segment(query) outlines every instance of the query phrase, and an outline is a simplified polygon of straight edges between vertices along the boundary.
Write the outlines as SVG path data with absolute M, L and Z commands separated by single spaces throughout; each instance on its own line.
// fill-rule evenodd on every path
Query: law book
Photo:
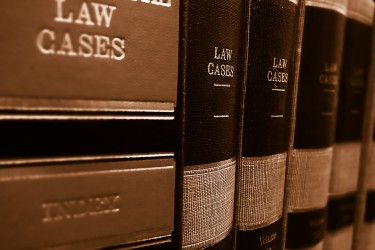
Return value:
M 20 1 L 4 1 L 0 3 L 0 33 L 1 45 L 0 52 L 2 56 L 0 60 L 0 110 L 34 111 L 95 112 L 153 112 L 158 111 L 167 113 L 173 110 L 176 97 L 178 57 L 179 0 L 162 0 L 90 1 L 56 0 L 41 1 L 24 0 Z
M 178 103 L 177 107 L 178 115 L 179 144 L 177 155 L 177 185 L 178 195 L 176 207 L 176 240 L 179 248 L 186 249 L 231 249 L 233 242 L 233 222 L 235 190 L 236 161 L 238 146 L 238 136 L 240 105 L 240 99 L 242 88 L 243 55 L 245 20 L 246 1 L 230 0 L 231 1 L 190 0 L 181 2 L 181 34 L 179 88 Z
M 288 122 L 291 110 L 290 92 L 293 88 L 294 78 L 295 43 L 297 39 L 296 27 L 298 10 L 298 1 L 283 0 L 271 1 L 252 0 L 248 9 L 249 29 L 248 62 L 247 66 L 246 95 L 245 97 L 241 157 L 238 163 L 236 218 L 236 249 L 281 249 L 282 235 L 282 217 L 285 177 L 287 145 L 290 126 Z
M 174 217 L 175 163 L 174 159 L 175 125 L 172 115 L 169 120 L 143 120 L 121 119 L 118 115 L 115 120 L 82 120 L 74 116 L 74 120 L 48 120 L 44 115 L 40 120 L 16 118 L 9 114 L 0 120 L 0 135 L 2 139 L 0 145 L 0 178 L 2 206 L 0 212 L 3 218 L 0 230 L 2 236 L 0 245 L 0 249 L 51 248 L 78 249 L 95 249 L 120 245 L 127 249 L 147 246 L 152 248 L 161 245 L 170 244 Z
M 0 184 L 2 192 L 0 213 L 2 217 L 0 243 L 1 249 L 39 249 L 43 248 L 86 249 L 96 249 L 116 245 L 143 245 L 147 243 L 151 245 L 168 242 L 173 228 L 175 162 L 172 157 L 161 159 L 129 159 L 125 157 L 112 155 L 99 157 L 84 157 L 62 158 L 1 162 L 0 177 Z
M 5 218 L 0 229 L 2 249 L 49 248 L 80 249 L 93 249 L 114 247 L 133 248 L 155 248 L 169 245 L 174 227 L 175 162 L 174 158 L 175 128 L 175 110 L 177 93 L 179 21 L 179 0 L 125 1 L 90 1 L 54 0 L 37 2 L 29 0 L 0 3 L 0 34 L 1 42 L 0 51 L 3 55 L 0 61 L 0 166 L 1 200 L 4 205 L 0 209 L 1 216 Z
M 284 245 L 285 249 L 322 249 L 326 223 L 329 181 L 332 158 L 332 148 L 334 140 L 334 134 L 337 100 L 342 56 L 345 22 L 347 7 L 347 1 L 318 1 L 305 1 L 306 7 L 302 43 L 302 49 L 298 87 L 294 137 L 290 144 L 288 155 L 285 194 L 284 216 L 285 230 L 285 240 Z
M 368 250 L 375 248 L 375 242 L 374 238 L 375 232 L 375 205 L 374 207 L 375 179 L 374 136 L 375 106 L 375 34 L 374 29 L 372 29 L 371 42 L 371 48 L 369 51 L 371 57 L 368 75 L 368 90 L 366 94 L 366 100 L 362 136 L 362 142 L 359 173 L 356 200 L 354 223 L 353 245 L 353 249 L 357 250 L 361 249 Z M 370 7 L 374 12 L 374 4 Z
M 370 57 L 372 25 L 373 5 L 372 1 L 349 1 L 348 8 L 345 31 L 344 49 L 340 84 L 335 141 L 333 148 L 333 155 L 329 194 L 328 213 L 327 230 L 324 241 L 324 249 L 352 249 L 353 230 L 354 214 L 360 158 L 362 129 L 363 125 L 365 98 L 367 88 Z

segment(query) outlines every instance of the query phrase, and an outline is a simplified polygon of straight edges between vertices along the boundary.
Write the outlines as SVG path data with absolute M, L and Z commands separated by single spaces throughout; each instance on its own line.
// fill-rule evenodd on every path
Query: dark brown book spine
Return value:
M 183 249 L 230 249 L 233 245 L 232 241 L 236 164 L 238 145 L 238 138 L 239 118 L 243 71 L 243 46 L 245 38 L 244 31 L 246 27 L 244 17 L 246 0 L 216 1 L 207 0 L 203 1 L 190 0 L 183 3 L 181 14 L 183 18 L 181 40 L 183 45 L 180 51 L 184 52 L 180 58 L 180 81 L 178 108 L 180 112 L 180 141 L 177 165 L 181 180 L 181 207 L 177 214 L 181 217 L 180 244 Z
M 286 220 L 286 236 L 285 249 L 322 249 L 326 223 L 326 209 L 328 197 L 329 179 L 330 174 L 336 114 L 338 84 L 342 58 L 343 40 L 347 2 L 343 1 L 316 0 L 314 1 L 305 1 L 306 5 L 299 78 L 297 100 L 296 120 L 294 137 L 292 143 L 293 147 L 289 150 L 285 193 L 284 220 Z
M 353 229 L 355 199 L 357 188 L 358 174 L 360 158 L 362 130 L 367 87 L 370 58 L 372 23 L 372 2 L 368 0 L 363 1 L 349 1 L 345 32 L 343 59 L 341 75 L 337 116 L 335 142 L 333 148 L 333 157 L 329 192 L 328 213 L 327 230 L 324 242 L 324 250 L 338 249 L 347 250 L 352 249 Z
M 264 1 L 254 0 L 250 2 L 249 15 L 249 43 L 245 105 L 242 142 L 242 153 L 238 169 L 237 190 L 237 238 L 236 245 L 237 249 L 281 249 L 282 235 L 282 217 L 285 176 L 287 143 L 289 134 L 289 117 L 291 110 L 290 92 L 293 88 L 294 74 L 294 62 L 296 35 L 296 24 L 298 9 L 298 1 L 283 0 L 277 1 Z
M 372 28 L 371 49 L 369 52 L 371 56 L 368 77 L 368 90 L 366 94 L 366 100 L 362 136 L 362 143 L 359 173 L 356 200 L 354 223 L 353 245 L 353 249 L 358 250 L 362 249 L 367 250 L 374 249 L 375 245 L 374 235 L 375 225 L 374 207 L 375 180 L 374 133 L 375 109 L 375 30 Z M 368 4 L 373 14 L 374 12 L 374 2 Z M 374 13 L 371 17 L 374 18 Z

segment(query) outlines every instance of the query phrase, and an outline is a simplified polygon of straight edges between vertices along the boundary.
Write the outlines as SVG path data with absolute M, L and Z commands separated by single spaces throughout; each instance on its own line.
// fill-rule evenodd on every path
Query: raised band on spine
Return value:
M 282 153 L 269 156 L 257 157 L 243 157 L 241 166 L 239 168 L 239 195 L 239 201 L 238 224 L 239 230 L 251 230 L 265 226 L 270 224 L 281 218 L 283 205 L 283 193 L 285 180 L 286 158 L 286 153 Z
M 183 249 L 199 249 L 207 247 L 217 243 L 226 237 L 230 232 L 233 224 L 235 179 L 236 162 L 235 158 L 223 161 L 207 164 L 191 166 L 186 167 L 184 171 L 183 196 L 183 218 L 182 239 Z
M 305 210 L 310 210 L 314 208 L 321 208 L 326 206 L 327 202 L 332 156 L 332 147 L 321 149 L 294 149 L 290 158 L 290 163 L 288 166 L 289 169 L 287 179 L 290 184 L 287 188 L 286 193 L 289 198 L 287 201 L 287 208 L 288 212 L 292 212 L 296 211 L 301 212 Z

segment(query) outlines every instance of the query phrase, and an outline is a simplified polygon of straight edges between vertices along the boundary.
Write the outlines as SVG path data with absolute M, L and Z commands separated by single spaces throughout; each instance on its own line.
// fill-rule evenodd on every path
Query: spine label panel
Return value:
M 286 122 L 290 111 L 288 107 L 287 99 L 290 97 L 289 92 L 293 85 L 293 62 L 295 35 L 295 26 L 297 6 L 292 2 L 287 0 L 269 1 L 261 1 L 257 0 L 252 2 L 250 21 L 250 38 L 248 75 L 246 91 L 244 131 L 243 140 L 243 156 L 247 157 L 262 156 L 285 152 L 287 148 L 287 126 Z
M 157 102 L 163 101 L 172 103 L 176 101 L 177 87 L 179 0 L 156 0 L 146 1 L 116 0 L 112 1 L 104 0 L 93 1 L 53 0 L 40 1 L 23 0 L 0 3 L 0 38 L 2 42 L 0 49 L 0 88 L 1 98 L 22 98 L 25 103 L 14 103 L 0 99 L 0 104 L 12 108 L 19 108 L 26 103 L 40 109 L 36 103 L 41 99 L 54 99 L 65 100 L 64 104 L 58 103 L 56 109 L 63 107 L 69 109 L 83 108 L 76 101 L 84 100 L 91 101 L 90 108 L 105 109 L 100 102 L 122 101 Z M 141 109 L 141 107 L 132 106 L 136 109 Z
M 301 58 L 300 83 L 299 85 L 295 136 L 294 148 L 322 148 L 332 146 L 334 139 L 334 129 L 336 113 L 335 111 L 337 103 L 339 76 L 341 65 L 345 16 L 334 11 L 315 7 L 306 7 L 306 12 L 303 42 L 302 46 L 303 50 Z
M 189 166 L 217 162 L 230 159 L 236 156 L 237 149 L 239 101 L 242 73 L 242 54 L 243 37 L 239 34 L 243 31 L 241 14 L 243 15 L 244 3 L 236 1 L 209 1 L 204 3 L 191 1 L 189 5 L 188 41 L 186 45 L 186 87 L 185 120 L 184 143 L 185 165 Z
M 368 69 L 370 62 L 371 31 L 371 27 L 355 20 L 348 18 L 346 22 L 345 44 L 344 51 L 341 78 L 338 111 L 337 115 L 336 138 L 335 137 L 336 142 L 354 141 L 360 141 L 361 137 L 362 125 L 367 81 Z

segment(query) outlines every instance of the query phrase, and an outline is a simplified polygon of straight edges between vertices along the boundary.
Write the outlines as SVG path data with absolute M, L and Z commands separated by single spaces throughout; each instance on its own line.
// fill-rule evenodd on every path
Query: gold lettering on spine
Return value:
M 53 29 L 43 29 L 37 34 L 36 41 L 36 46 L 41 53 L 47 55 L 53 55 L 90 58 L 109 59 L 120 61 L 125 58 L 125 39 L 121 37 L 115 37 L 93 34 L 82 33 L 77 37 L 68 32 L 61 33 Z M 67 0 L 54 0 L 56 3 L 56 15 L 53 20 L 58 23 L 64 23 L 72 25 L 97 26 L 100 27 L 110 28 L 111 23 L 114 13 L 117 8 L 116 6 L 92 2 L 89 4 L 84 1 L 77 13 L 70 9 L 68 13 L 64 12 L 64 5 Z M 158 2 L 165 3 L 165 1 L 156 1 Z
M 57 51 L 58 56 L 59 55 L 64 55 L 75 56 L 77 55 L 74 51 L 70 35 L 69 33 L 65 33 L 64 36 L 60 49 L 60 50 Z
M 79 12 L 79 16 L 75 21 L 75 23 L 80 24 L 82 24 L 90 26 L 96 25 L 92 22 L 89 10 L 87 4 L 84 2 L 81 7 L 80 14 Z M 85 20 L 87 21 L 82 21 Z
M 55 43 L 54 45 L 55 36 L 54 32 L 48 29 L 44 29 L 38 34 L 37 39 L 37 46 L 40 51 L 44 54 L 55 54 Z M 49 39 L 50 43 L 49 48 L 46 48 L 46 40 L 44 39 Z
M 93 42 L 93 37 L 87 34 L 82 34 L 79 38 L 79 43 L 80 45 L 78 55 L 84 57 L 92 57 L 93 55 L 93 48 L 91 45 Z
M 208 74 L 211 75 L 229 77 L 234 77 L 234 66 L 225 63 L 215 62 L 209 62 L 207 68 Z M 217 60 L 224 61 L 231 61 L 233 50 L 227 48 L 223 48 L 215 47 L 214 54 L 213 58 Z
M 110 27 L 110 21 L 111 23 L 113 13 L 116 8 L 115 6 L 106 5 L 104 4 L 92 3 L 93 6 L 95 10 L 95 13 L 98 27 L 99 26 L 101 26 L 103 18 L 105 22 L 105 24 L 106 28 Z M 108 9 L 109 11 L 109 12 L 107 11 Z
M 287 59 L 281 58 L 275 58 L 274 56 L 273 61 L 272 70 L 269 70 L 267 74 L 267 81 L 269 82 L 273 82 L 288 83 L 288 73 L 286 72 L 287 70 Z M 286 71 L 284 72 L 280 72 L 281 70 Z M 277 85 L 274 87 L 277 88 Z
M 75 219 L 93 216 L 116 213 L 120 212 L 120 204 L 119 206 L 120 197 L 117 193 L 113 195 L 99 196 L 68 200 L 47 202 L 42 204 L 41 207 L 43 211 L 43 216 L 42 221 L 46 223 L 72 219 Z
M 334 63 L 325 63 L 324 68 L 324 72 L 320 74 L 319 78 L 319 82 L 323 84 L 328 84 L 337 85 L 338 83 L 338 74 L 337 76 L 338 69 L 338 65 Z
M 263 246 L 264 246 L 270 243 L 276 239 L 277 237 L 277 233 L 276 232 L 269 235 L 261 236 L 259 237 L 260 245 Z
M 71 23 L 72 23 L 73 19 L 73 13 L 69 13 L 68 17 L 64 18 L 63 15 L 63 3 L 66 1 L 64 0 L 55 0 L 57 3 L 57 15 L 54 20 L 56 21 L 54 22 Z
M 101 58 L 109 58 L 110 54 L 110 53 L 108 49 L 109 43 L 110 41 L 108 37 L 103 36 L 95 35 L 96 45 L 97 43 L 96 49 L 97 47 L 94 57 Z
M 112 47 L 113 49 L 111 54 L 111 58 L 115 60 L 123 60 L 125 57 L 125 53 L 124 49 L 125 47 L 125 43 L 124 39 L 116 38 L 115 37 L 112 41 Z M 117 51 L 117 55 L 116 53 Z

